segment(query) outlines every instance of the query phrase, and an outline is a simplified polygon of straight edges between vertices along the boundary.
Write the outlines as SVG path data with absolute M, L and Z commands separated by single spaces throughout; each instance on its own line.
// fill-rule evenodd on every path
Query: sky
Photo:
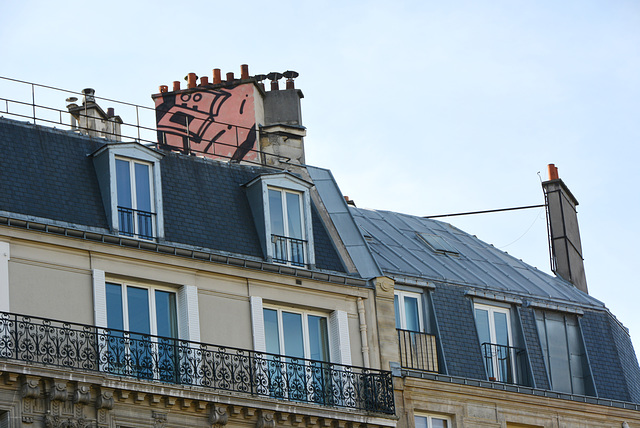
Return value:
M 335 1 L 227 2 L 194 0 L 186 3 L 163 1 L 3 1 L 0 16 L 0 76 L 75 91 L 92 86 L 101 97 L 152 107 L 151 94 L 192 72 L 211 77 L 213 67 L 240 75 L 240 64 L 249 64 L 250 75 L 294 70 L 300 73 L 295 86 L 304 92 L 302 108 L 307 163 L 331 169 L 343 193 L 360 207 L 388 210 L 423 216 L 543 204 L 540 182 L 547 179 L 547 164 L 552 163 L 579 202 L 578 213 L 589 293 L 603 302 L 630 331 L 636 350 L 640 354 L 640 281 L 638 277 L 640 230 L 640 166 L 640 1 L 537 1 Z M 445 220 L 546 272 L 550 272 L 545 212 L 537 209 L 449 218 Z M 37 99 L 64 109 L 64 98 L 37 90 Z M 117 110 L 126 122 L 134 121 L 134 110 Z M 0 99 L 15 88 L 0 80 Z M 30 87 L 15 90 L 29 97 Z

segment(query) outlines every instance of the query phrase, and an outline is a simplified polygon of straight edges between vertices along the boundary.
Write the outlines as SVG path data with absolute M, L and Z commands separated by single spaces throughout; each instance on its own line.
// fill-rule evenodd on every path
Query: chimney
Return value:
M 82 91 L 83 97 L 83 101 L 81 106 L 75 104 L 77 97 L 71 97 L 66 100 L 71 103 L 67 105 L 68 110 L 72 117 L 71 122 L 72 127 L 81 133 L 93 137 L 99 137 L 117 141 L 121 141 L 121 124 L 123 123 L 120 117 L 116 115 L 113 108 L 108 108 L 107 113 L 96 103 L 95 90 L 91 88 L 87 88 Z
M 548 164 L 549 180 L 542 183 L 546 203 L 548 231 L 550 244 L 551 266 L 553 272 L 564 279 L 570 282 L 577 288 L 588 294 L 578 223 L 576 207 L 578 202 L 563 181 L 559 177 L 557 167 L 553 164 Z

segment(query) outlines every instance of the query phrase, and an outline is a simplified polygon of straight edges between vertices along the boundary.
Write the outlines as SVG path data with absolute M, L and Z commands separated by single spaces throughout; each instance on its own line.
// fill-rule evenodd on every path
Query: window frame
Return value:
M 425 332 L 425 326 L 423 302 L 423 294 L 418 292 L 414 292 L 399 290 L 394 290 L 394 310 L 396 317 L 396 329 L 407 330 L 407 321 L 405 309 L 406 309 L 404 302 L 405 297 L 416 298 L 418 307 L 418 318 L 419 328 L 418 332 Z M 400 321 L 400 326 L 397 325 L 398 318 Z M 395 305 L 396 301 L 398 304 L 396 309 Z M 398 309 L 400 313 L 396 313 Z
M 480 342 L 480 334 L 478 321 L 476 313 L 478 309 L 488 311 L 489 334 L 490 344 L 503 345 L 498 343 L 495 327 L 495 313 L 506 314 L 507 340 L 508 352 L 513 352 L 509 349 L 515 346 L 513 335 L 511 308 L 510 306 L 494 305 L 482 302 L 474 302 L 474 318 L 479 341 Z M 501 382 L 508 382 L 504 379 L 499 376 L 502 372 L 500 368 L 499 356 L 492 352 L 492 370 L 496 381 Z M 512 357 L 511 372 L 512 379 L 517 379 L 517 372 L 516 367 L 517 361 Z M 480 348 L 485 369 L 486 365 L 484 351 L 482 347 L 483 343 L 480 343 Z M 488 371 L 486 376 L 489 376 Z
M 289 266 L 306 267 L 308 258 L 309 248 L 307 237 L 308 233 L 306 227 L 308 220 L 305 215 L 305 197 L 304 192 L 291 189 L 267 185 L 267 198 L 269 207 L 268 214 L 268 221 L 271 231 L 270 235 L 272 244 L 273 259 L 274 263 L 283 264 Z M 290 227 L 289 206 L 287 194 L 292 194 L 298 196 L 298 211 L 300 218 L 300 229 L 301 237 L 297 238 L 293 236 Z M 271 203 L 271 192 L 279 192 L 282 211 L 283 235 L 274 234 L 273 227 L 272 208 Z M 294 251 L 290 241 L 293 239 L 302 241 L 302 247 L 303 259 L 302 263 L 294 261 Z M 286 259 L 277 258 L 275 248 L 276 244 L 275 239 L 278 236 L 284 238 L 284 242 L 286 254 Z
M 156 298 L 155 291 L 160 291 L 172 293 L 175 300 L 175 337 L 168 337 L 172 339 L 181 339 L 180 328 L 179 299 L 179 291 L 170 287 L 153 285 L 148 285 L 133 281 L 126 281 L 105 279 L 105 288 L 107 284 L 119 285 L 121 288 L 121 298 L 123 321 L 123 331 L 131 333 L 142 334 L 148 334 L 152 336 L 158 336 L 157 331 L 157 317 Z M 150 333 L 145 333 L 131 331 L 129 327 L 128 297 L 127 288 L 129 287 L 144 289 L 148 291 L 148 302 Z M 108 308 L 104 308 L 107 312 L 107 329 L 108 327 Z
M 119 233 L 123 235 L 145 240 L 151 240 L 156 238 L 157 232 L 156 221 L 157 212 L 156 207 L 157 203 L 154 182 L 154 164 L 151 162 L 117 155 L 113 158 L 116 164 L 116 209 L 119 215 L 120 206 L 119 201 L 120 195 L 118 194 L 119 184 L 118 170 L 117 165 L 118 161 L 127 162 L 129 166 L 130 201 L 131 207 L 121 207 L 127 209 L 130 209 L 137 213 L 142 211 L 150 214 L 152 235 L 148 238 L 147 235 L 140 235 L 138 215 L 134 214 L 132 218 L 133 229 L 131 234 L 122 232 L 122 225 L 120 222 L 120 216 L 118 215 L 118 227 Z M 138 183 L 138 179 L 135 166 L 138 165 L 148 166 L 148 176 L 150 207 L 150 211 L 140 210 L 138 206 L 138 197 L 137 193 Z
M 326 345 L 327 357 L 327 361 L 317 360 L 313 361 L 320 361 L 324 363 L 332 363 L 332 335 L 329 315 L 318 311 L 311 311 L 284 306 L 265 304 L 262 308 L 262 315 L 264 323 L 264 310 L 275 310 L 277 314 L 279 342 L 280 356 L 292 358 L 302 358 L 307 360 L 311 360 L 311 351 L 308 317 L 313 316 L 324 318 L 326 323 L 327 335 L 327 341 Z M 303 349 L 304 357 L 294 357 L 286 354 L 285 348 L 283 323 L 282 316 L 282 312 L 286 312 L 301 315 L 302 321 Z M 265 327 L 265 346 L 269 346 L 266 343 L 266 324 Z
M 414 414 L 414 426 L 418 428 L 417 418 L 426 419 L 426 428 L 433 428 L 432 422 L 434 418 L 446 422 L 446 428 L 452 428 L 452 418 L 448 416 L 439 415 L 435 414 Z

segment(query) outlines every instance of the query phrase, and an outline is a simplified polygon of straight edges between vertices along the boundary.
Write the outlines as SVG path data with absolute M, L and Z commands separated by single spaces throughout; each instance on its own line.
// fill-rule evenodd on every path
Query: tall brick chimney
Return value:
M 558 175 L 558 168 L 553 164 L 548 164 L 549 180 L 542 183 L 546 202 L 547 218 L 551 255 L 551 267 L 554 273 L 573 284 L 577 288 L 588 293 L 576 209 L 578 202 Z

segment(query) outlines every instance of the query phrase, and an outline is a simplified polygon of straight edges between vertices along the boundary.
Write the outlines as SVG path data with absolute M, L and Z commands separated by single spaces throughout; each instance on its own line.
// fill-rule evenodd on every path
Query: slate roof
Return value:
M 110 234 L 109 227 L 91 154 L 104 145 L 105 141 L 66 131 L 0 118 L 0 212 L 60 222 L 79 228 Z M 264 259 L 249 203 L 242 185 L 264 173 L 274 173 L 274 169 L 264 167 L 235 164 L 166 152 L 161 162 L 165 238 L 167 242 L 196 247 L 246 258 Z M 319 216 L 316 207 L 312 207 L 313 226 L 317 269 L 345 273 L 345 269 Z
M 351 212 L 356 222 L 361 229 L 377 262 L 385 273 L 393 277 L 413 277 L 431 281 L 470 286 L 476 288 L 531 298 L 536 297 L 561 303 L 603 308 L 605 304 L 579 290 L 564 280 L 547 274 L 459 229 L 445 222 L 392 212 L 363 209 L 351 207 Z M 457 254 L 435 251 L 419 237 L 419 233 L 433 235 L 443 239 L 456 250 Z

